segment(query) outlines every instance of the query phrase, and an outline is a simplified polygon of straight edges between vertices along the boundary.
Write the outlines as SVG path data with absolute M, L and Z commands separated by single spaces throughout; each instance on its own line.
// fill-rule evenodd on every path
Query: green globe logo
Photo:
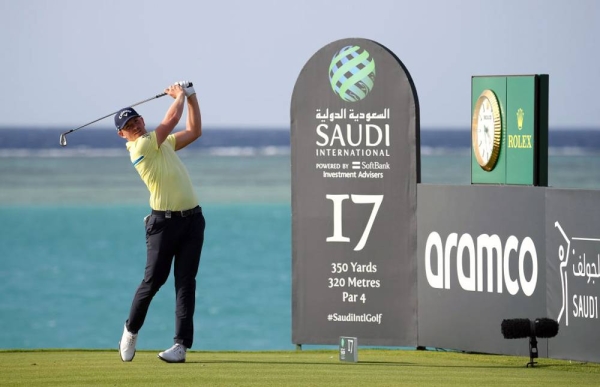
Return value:
M 346 46 L 333 56 L 329 69 L 329 75 L 330 83 L 335 93 L 339 95 L 345 102 L 355 102 L 364 99 L 373 88 L 376 71 L 375 70 L 375 62 L 370 56 L 369 52 L 357 46 Z

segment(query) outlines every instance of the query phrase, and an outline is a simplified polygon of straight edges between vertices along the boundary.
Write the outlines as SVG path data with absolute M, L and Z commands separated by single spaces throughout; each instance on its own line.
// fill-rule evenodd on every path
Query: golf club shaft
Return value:
M 70 130 L 61 134 L 60 139 L 60 144 L 63 146 L 67 145 L 66 144 L 66 135 L 73 132 L 83 128 L 92 124 L 99 121 L 111 116 L 117 113 L 118 111 L 111 113 L 83 125 L 77 128 L 73 129 Z M 129 106 L 133 107 L 149 101 L 166 95 L 165 91 L 152 97 L 136 103 Z
M 77 128 L 71 130 L 67 132 L 65 132 L 65 135 L 69 133 L 73 132 L 82 128 L 90 125 L 101 120 L 114 115 L 118 112 L 118 111 L 108 114 L 107 114 L 107 115 L 90 122 L 83 125 Z M 159 98 L 166 95 L 166 93 L 162 93 L 155 96 L 136 103 L 128 106 L 131 107 L 137 106 L 139 105 L 154 99 Z

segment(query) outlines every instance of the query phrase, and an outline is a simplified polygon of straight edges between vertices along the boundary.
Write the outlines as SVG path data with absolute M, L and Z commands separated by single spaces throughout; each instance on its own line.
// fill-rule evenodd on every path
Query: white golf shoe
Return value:
M 138 334 L 135 334 L 128 331 L 125 324 L 122 337 L 119 343 L 119 351 L 122 362 L 130 362 L 134 358 L 136 349 L 135 350 L 137 339 Z
M 177 343 L 170 348 L 158 354 L 158 357 L 162 360 L 169 363 L 181 363 L 185 362 L 186 356 L 186 351 L 187 351 L 186 347 L 181 344 Z

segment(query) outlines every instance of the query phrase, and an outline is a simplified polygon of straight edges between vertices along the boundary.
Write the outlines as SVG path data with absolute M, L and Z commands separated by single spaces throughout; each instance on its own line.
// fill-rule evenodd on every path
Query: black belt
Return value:
M 196 207 L 188 210 L 178 211 L 173 211 L 169 210 L 165 211 L 152 210 L 152 215 L 161 216 L 166 218 L 177 217 L 187 217 L 197 213 L 203 212 L 200 206 L 196 206 Z

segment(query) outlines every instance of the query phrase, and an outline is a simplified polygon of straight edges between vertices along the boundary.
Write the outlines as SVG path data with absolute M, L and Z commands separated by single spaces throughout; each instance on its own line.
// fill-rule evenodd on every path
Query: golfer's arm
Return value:
M 166 113 L 164 118 L 155 131 L 156 133 L 157 144 L 159 148 L 167 137 L 173 130 L 178 123 L 182 116 L 185 102 L 185 94 L 181 93 L 173 102 Z
M 202 135 L 202 126 L 200 109 L 196 94 L 195 94 L 187 98 L 188 110 L 186 129 L 175 133 L 176 142 L 175 146 L 175 150 L 182 149 L 194 141 Z

